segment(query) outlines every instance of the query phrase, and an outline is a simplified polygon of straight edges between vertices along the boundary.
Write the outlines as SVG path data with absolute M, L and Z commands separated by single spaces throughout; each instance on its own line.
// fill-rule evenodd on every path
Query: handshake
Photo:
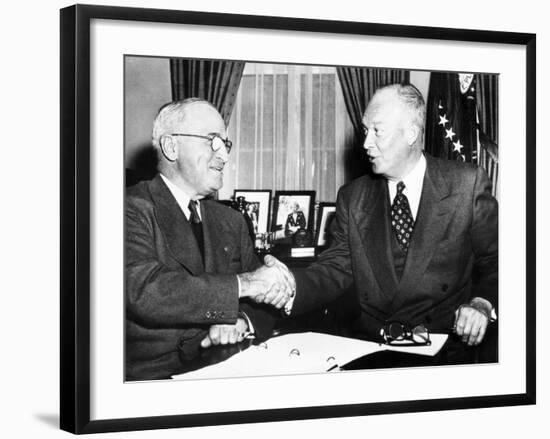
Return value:
M 271 305 L 279 309 L 285 307 L 285 312 L 290 315 L 291 302 L 289 303 L 294 296 L 296 287 L 294 278 L 286 266 L 271 255 L 267 255 L 264 259 L 265 265 L 254 271 L 237 275 L 240 282 L 240 298 L 248 297 L 258 303 L 263 303 Z M 212 325 L 207 336 L 201 342 L 201 347 L 206 348 L 215 345 L 219 345 L 234 344 L 242 341 L 249 330 L 248 324 L 243 318 L 239 317 L 236 324 L 230 324 Z
M 271 255 L 266 255 L 264 259 L 265 265 L 254 271 L 238 275 L 241 287 L 240 298 L 249 297 L 257 303 L 263 303 L 271 305 L 279 309 L 284 307 L 287 314 L 291 312 L 286 306 L 294 296 L 296 287 L 294 276 L 290 272 L 286 266 Z

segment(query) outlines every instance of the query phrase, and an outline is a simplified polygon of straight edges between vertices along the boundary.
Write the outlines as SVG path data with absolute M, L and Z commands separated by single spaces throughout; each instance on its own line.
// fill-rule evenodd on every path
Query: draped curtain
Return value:
M 498 176 L 498 125 L 499 121 L 498 108 L 498 75 L 492 74 L 476 74 L 477 82 L 476 97 L 479 126 L 479 137 L 480 149 L 479 164 L 486 169 L 493 184 L 493 193 L 498 197 L 499 193 L 498 188 L 499 181 Z
M 245 63 L 237 61 L 222 61 L 187 59 L 174 58 L 170 60 L 170 68 L 172 92 L 172 100 L 179 100 L 192 97 L 197 97 L 205 99 L 212 103 L 218 109 L 226 124 L 229 122 L 241 79 Z
M 353 148 L 354 130 L 346 111 L 343 97 L 338 82 L 335 68 L 325 67 L 247 63 L 228 130 L 234 145 L 229 163 L 226 167 L 224 187 L 220 191 L 220 198 L 230 198 L 234 189 L 307 190 L 316 190 L 316 201 L 335 201 L 338 188 L 350 179 L 349 168 L 350 159 L 349 154 Z
M 477 74 L 477 91 L 476 96 L 480 131 L 486 135 L 490 141 L 497 145 L 498 145 L 498 90 L 498 75 L 490 74 Z

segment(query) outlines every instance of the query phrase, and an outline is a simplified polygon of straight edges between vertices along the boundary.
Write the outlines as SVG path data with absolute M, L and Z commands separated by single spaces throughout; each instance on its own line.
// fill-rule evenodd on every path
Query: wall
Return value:
M 411 84 L 415 85 L 423 95 L 425 101 L 427 101 L 429 86 L 430 76 L 430 72 L 422 71 L 411 71 L 410 76 L 410 80 Z
M 142 170 L 147 167 L 147 162 L 151 161 L 151 137 L 152 123 L 160 107 L 171 100 L 170 70 L 168 58 L 132 57 L 125 57 L 125 159 L 126 167 L 133 169 Z

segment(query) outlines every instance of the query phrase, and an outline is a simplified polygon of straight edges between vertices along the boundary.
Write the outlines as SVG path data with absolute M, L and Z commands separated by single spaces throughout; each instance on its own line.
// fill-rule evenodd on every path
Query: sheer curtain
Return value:
M 228 128 L 230 138 L 235 143 L 230 160 L 226 168 L 224 185 L 219 195 L 222 200 L 231 197 L 234 189 L 310 190 L 316 190 L 316 201 L 335 201 L 337 189 L 349 179 L 349 156 L 353 148 L 354 138 L 354 129 L 347 112 L 335 68 L 326 67 L 246 63 L 245 68 Z

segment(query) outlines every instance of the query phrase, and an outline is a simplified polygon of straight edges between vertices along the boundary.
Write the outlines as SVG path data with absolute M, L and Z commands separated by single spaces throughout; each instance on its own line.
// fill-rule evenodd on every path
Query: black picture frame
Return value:
M 182 11 L 78 5 L 60 10 L 60 59 L 61 144 L 60 267 L 60 425 L 62 429 L 76 434 L 133 430 L 311 419 L 323 417 L 337 417 L 534 404 L 536 400 L 536 172 L 536 38 L 534 34 L 336 21 Z M 287 408 L 107 419 L 91 419 L 90 293 L 91 271 L 90 238 L 91 198 L 90 131 L 90 24 L 95 19 L 131 21 L 150 23 L 173 23 L 254 29 L 318 32 L 337 34 L 420 39 L 436 39 L 442 42 L 473 42 L 509 44 L 524 47 L 526 51 L 526 87 L 524 91 L 526 102 L 525 128 L 526 152 L 526 250 L 526 286 L 525 391 L 519 393 L 451 398 L 413 400 Z
M 274 234 L 274 241 L 280 241 L 285 240 L 290 241 L 293 235 L 300 225 L 289 224 L 290 216 L 290 203 L 296 203 L 299 211 L 298 215 L 298 220 L 302 219 L 305 220 L 305 229 L 312 234 L 313 228 L 315 197 L 315 191 L 276 191 L 273 203 L 273 213 L 271 229 Z
M 234 198 L 236 202 L 238 196 L 244 196 L 247 203 L 258 203 L 257 214 L 257 230 L 255 227 L 255 233 L 265 233 L 270 230 L 271 208 L 271 190 L 238 189 L 234 189 Z M 255 219 L 251 218 L 254 226 Z
M 330 218 L 329 219 L 329 215 L 335 214 L 336 208 L 336 203 L 332 202 L 320 202 L 319 205 L 318 215 L 316 228 L 315 239 L 315 246 L 320 247 L 324 247 L 328 246 L 328 242 L 327 235 L 330 224 L 334 217 Z

